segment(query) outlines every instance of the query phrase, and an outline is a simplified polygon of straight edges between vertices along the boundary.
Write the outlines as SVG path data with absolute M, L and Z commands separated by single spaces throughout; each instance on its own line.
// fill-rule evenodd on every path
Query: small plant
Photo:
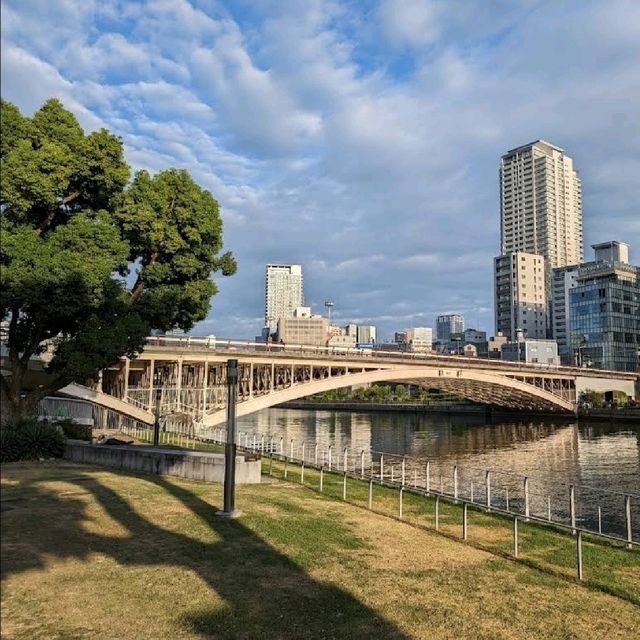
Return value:
M 33 417 L 28 418 L 16 418 L 5 421 L 0 428 L 0 463 L 11 462 L 26 460 L 35 460 L 62 457 L 65 445 L 65 438 L 62 428 L 48 422 L 40 421 Z

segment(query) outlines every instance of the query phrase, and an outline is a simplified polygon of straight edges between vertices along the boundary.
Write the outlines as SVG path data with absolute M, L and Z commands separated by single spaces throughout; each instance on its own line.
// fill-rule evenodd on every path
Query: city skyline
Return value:
M 220 283 L 209 319 L 196 326 L 193 333 L 252 338 L 262 325 L 264 264 L 275 262 L 302 264 L 306 273 L 306 304 L 322 311 L 324 299 L 334 300 L 333 321 L 376 325 L 382 339 L 407 326 L 433 326 L 435 316 L 458 311 L 471 327 L 493 332 L 493 257 L 499 254 L 498 165 L 504 151 L 542 137 L 565 149 L 579 170 L 583 191 L 584 246 L 615 239 L 631 245 L 630 262 L 637 263 L 640 229 L 635 190 L 640 154 L 636 115 L 640 110 L 640 83 L 629 61 L 640 56 L 640 7 L 634 2 L 509 3 L 491 2 L 479 16 L 471 4 L 371 2 L 364 8 L 344 3 L 265 4 L 223 3 L 140 3 L 118 12 L 116 2 L 25 3 L 9 0 L 2 5 L 3 40 L 2 95 L 29 114 L 51 95 L 58 96 L 89 130 L 105 125 L 123 137 L 128 161 L 136 168 L 184 167 L 220 201 L 227 247 L 238 257 L 238 275 Z M 608 87 L 595 96 L 592 86 Z

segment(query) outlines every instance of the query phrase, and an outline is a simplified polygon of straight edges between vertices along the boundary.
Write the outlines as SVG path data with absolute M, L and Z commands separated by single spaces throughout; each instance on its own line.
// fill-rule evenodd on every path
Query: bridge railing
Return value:
M 472 357 L 461 355 L 432 352 L 404 352 L 379 349 L 374 350 L 342 346 L 326 346 L 295 344 L 268 343 L 242 340 L 189 336 L 152 336 L 147 338 L 147 344 L 156 348 L 223 351 L 231 353 L 242 353 L 251 352 L 294 355 L 299 354 L 335 357 L 356 357 L 364 360 L 374 358 L 437 362 L 445 364 L 458 364 L 465 363 L 469 365 L 486 366 L 489 362 L 492 367 L 513 369 L 528 372 L 549 371 L 582 375 L 595 372 L 617 376 L 625 374 L 632 376 L 637 374 L 626 372 L 570 367 L 551 363 L 528 363 L 483 357 Z

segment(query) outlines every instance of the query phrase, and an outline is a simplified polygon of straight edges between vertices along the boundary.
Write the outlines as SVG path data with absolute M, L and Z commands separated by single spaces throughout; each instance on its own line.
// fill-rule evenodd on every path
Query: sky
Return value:
M 252 339 L 263 327 L 265 264 L 275 262 L 303 265 L 306 304 L 322 314 L 326 298 L 335 302 L 331 317 L 338 325 L 353 322 L 377 325 L 379 340 L 407 327 L 432 326 L 438 313 L 462 312 L 468 326 L 493 332 L 493 257 L 500 252 L 498 173 L 500 156 L 510 149 L 541 138 L 561 147 L 572 157 L 582 180 L 586 259 L 593 243 L 616 239 L 630 244 L 632 263 L 640 262 L 640 2 L 636 0 L 363 0 L 242 0 L 222 2 L 214 0 L 2 0 L 1 93 L 29 116 L 52 95 L 74 112 L 85 129 L 108 128 L 123 138 L 127 160 L 134 169 L 184 168 L 220 202 L 225 245 L 238 259 L 237 275 L 215 278 L 219 288 L 207 319 L 195 326 L 193 334 Z

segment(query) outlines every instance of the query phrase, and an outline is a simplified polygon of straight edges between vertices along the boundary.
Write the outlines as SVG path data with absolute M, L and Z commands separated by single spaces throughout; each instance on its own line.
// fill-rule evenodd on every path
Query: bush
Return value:
M 77 424 L 70 419 L 65 419 L 54 422 L 54 424 L 61 427 L 66 438 L 79 440 L 90 441 L 92 440 L 92 425 Z
M 65 438 L 62 428 L 51 423 L 39 421 L 35 418 L 17 418 L 5 421 L 0 428 L 0 462 L 7 462 L 43 459 L 58 457 L 62 457 L 65 446 Z

